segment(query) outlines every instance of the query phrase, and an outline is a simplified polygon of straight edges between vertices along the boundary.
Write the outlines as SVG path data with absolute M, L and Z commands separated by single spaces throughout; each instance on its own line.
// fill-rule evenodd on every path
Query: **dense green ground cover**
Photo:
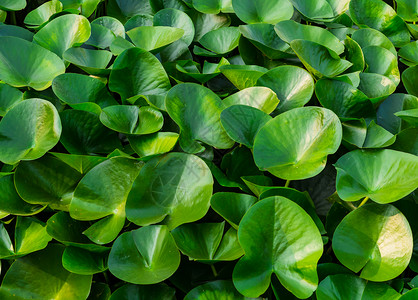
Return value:
M 0 299 L 144 300 L 326 299 L 369 300 L 384 299 L 418 299 L 418 200 L 414 192 L 418 186 L 418 24 L 417 0 L 141 0 L 0 0 L 0 246 L 1 274 Z

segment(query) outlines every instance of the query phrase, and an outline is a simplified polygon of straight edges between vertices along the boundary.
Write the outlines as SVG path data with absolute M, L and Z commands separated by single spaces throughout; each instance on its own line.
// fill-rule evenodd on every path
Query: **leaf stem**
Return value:
M 365 197 L 357 208 L 358 208 L 362 206 L 368 201 L 369 197 Z
M 288 187 L 291 181 L 292 180 L 287 180 L 284 187 Z
M 16 17 L 15 12 L 16 11 L 11 11 L 10 13 L 11 21 L 12 25 L 17 25 Z
M 218 274 L 213 264 L 210 265 L 214 276 L 215 277 L 219 276 L 218 275 Z

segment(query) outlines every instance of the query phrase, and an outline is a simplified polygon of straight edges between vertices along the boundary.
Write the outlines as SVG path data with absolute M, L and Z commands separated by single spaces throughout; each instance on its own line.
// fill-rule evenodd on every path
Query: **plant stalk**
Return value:
M 284 187 L 288 187 L 291 181 L 292 180 L 287 180 Z
M 358 208 L 362 206 L 368 201 L 369 197 L 365 197 L 357 208 Z
M 219 276 L 218 275 L 218 274 L 213 264 L 210 265 L 214 276 L 215 277 Z

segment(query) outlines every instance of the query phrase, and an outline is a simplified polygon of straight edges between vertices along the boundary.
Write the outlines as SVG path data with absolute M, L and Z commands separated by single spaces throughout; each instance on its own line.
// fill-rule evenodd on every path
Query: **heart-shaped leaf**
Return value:
M 234 143 L 227 134 L 221 124 L 220 115 L 225 106 L 217 95 L 209 89 L 197 84 L 187 83 L 177 85 L 170 90 L 166 97 L 165 103 L 167 111 L 170 116 L 179 126 L 181 130 L 180 137 L 180 146 L 186 151 L 195 153 L 203 150 L 201 145 L 197 143 L 197 140 L 221 149 L 231 148 Z
M 402 81 L 408 93 L 417 97 L 418 97 L 418 89 L 416 83 L 418 79 L 418 66 L 413 66 L 415 67 L 410 67 L 403 72 L 402 75 Z
M 95 50 L 87 49 L 79 47 L 70 48 L 64 52 L 63 57 L 66 61 L 73 64 L 89 74 L 99 76 L 105 76 L 109 75 L 111 70 L 106 68 L 108 65 L 112 58 L 112 54 L 108 51 L 104 50 Z
M 412 254 L 413 242 L 411 229 L 405 216 L 397 209 L 391 205 L 368 204 L 357 209 L 346 216 L 337 227 L 334 234 L 332 246 L 335 254 L 341 263 L 356 273 L 361 271 L 360 277 L 372 281 L 386 281 L 394 278 L 403 272 L 408 265 Z
M 315 176 L 324 169 L 328 155 L 336 152 L 341 142 L 342 136 L 342 129 L 341 124 L 337 116 L 331 111 L 327 109 L 316 107 L 305 107 L 291 110 L 281 114 L 270 121 L 262 127 L 256 136 L 254 144 L 254 158 L 257 165 L 260 169 L 268 171 L 277 177 L 289 180 L 294 180 L 303 179 Z
M 88 40 L 91 32 L 90 22 L 85 17 L 72 14 L 68 14 L 59 17 L 51 21 L 35 34 L 34 38 L 34 42 L 62 57 L 63 53 L 68 49 L 74 46 L 79 46 Z
M 158 225 L 153 225 L 140 228 L 120 235 L 114 243 L 111 250 L 108 263 L 110 272 L 115 276 L 127 282 L 138 284 L 151 284 L 158 283 L 170 277 L 177 269 L 180 263 L 180 254 L 176 246 L 174 239 L 166 226 Z
M 304 69 L 294 66 L 280 66 L 269 71 L 260 77 L 257 81 L 257 85 L 268 87 L 276 93 L 280 102 L 276 109 L 280 112 L 284 112 L 293 108 L 304 106 L 311 98 L 314 90 L 314 82 L 312 76 Z
M 3 118 L 0 123 L 0 161 L 9 164 L 14 164 L 22 160 L 33 160 L 41 157 L 58 143 L 61 133 L 61 123 L 60 118 L 56 109 L 50 102 L 40 99 L 28 99 L 14 106 Z
M 182 153 L 169 153 L 152 159 L 145 164 L 133 185 L 127 201 L 126 212 L 128 219 L 138 225 L 143 226 L 158 223 L 164 220 L 170 230 L 182 224 L 195 221 L 201 218 L 205 215 L 209 208 L 212 191 L 213 181 L 211 173 L 206 164 L 199 158 L 193 155 Z
M 2 58 L 0 61 L 0 79 L 11 86 L 20 87 L 28 86 L 37 90 L 43 90 L 49 87 L 55 77 L 65 72 L 65 68 L 64 64 L 58 56 L 42 47 L 19 38 L 13 37 L 0 37 L 0 54 Z M 18 55 L 20 52 L 25 53 L 25 56 Z
M 306 298 L 312 295 L 318 285 L 318 279 L 316 269 L 317 263 L 322 254 L 323 248 L 322 239 L 316 226 L 307 213 L 300 207 L 289 199 L 282 197 L 270 197 L 256 203 L 245 215 L 241 221 L 238 233 L 239 241 L 245 252 L 244 256 L 236 265 L 233 272 L 233 282 L 239 292 L 248 297 L 257 297 L 264 293 L 270 284 L 270 277 L 274 273 L 283 286 L 299 298 Z M 261 243 L 265 246 L 262 252 L 257 250 Z
M 185 31 L 180 28 L 171 27 L 167 26 L 140 26 L 142 27 L 137 27 L 127 32 L 127 34 L 131 39 L 134 44 L 138 47 L 147 51 L 159 49 L 174 42 L 178 40 L 183 36 Z
M 232 282 L 224 280 L 217 280 L 219 281 L 214 281 L 206 283 L 196 287 L 189 292 L 183 300 L 227 300 L 231 299 L 238 300 L 245 300 L 249 299 L 238 292 L 234 286 Z M 262 299 L 260 298 L 250 298 L 253 299 Z
M 369 151 L 364 151 L 358 150 L 350 152 L 340 158 L 335 165 L 337 172 L 337 180 L 336 185 L 338 194 L 344 201 L 355 201 L 367 196 L 379 204 L 391 203 L 404 197 L 413 191 L 418 187 L 418 179 L 416 175 L 418 170 L 418 158 L 414 155 L 402 152 L 385 149 L 387 150 Z
M 25 18 L 24 21 L 27 27 L 34 28 L 38 28 L 47 22 L 48 22 L 49 18 L 53 16 L 53 15 L 62 11 L 63 6 L 61 2 L 57 0 L 54 0 L 46 2 L 37 8 L 28 13 Z
M 258 23 L 262 23 L 275 24 L 280 21 L 287 20 L 291 18 L 294 10 L 292 4 L 287 0 L 272 1 L 270 0 L 243 0 L 232 0 L 232 3 L 235 14 L 244 22 L 249 24 Z
M 168 152 L 172 150 L 176 144 L 179 137 L 178 133 L 168 132 L 157 132 L 157 133 L 139 136 L 131 136 L 128 138 L 130 144 L 132 148 L 140 157 L 144 157 L 153 155 L 162 154 Z
M 304 16 L 309 19 L 317 21 L 322 21 L 329 22 L 336 18 L 343 13 L 348 10 L 350 1 L 351 0 L 294 0 L 289 0 L 298 11 Z
M 220 68 L 220 70 L 224 76 L 240 90 L 242 90 L 246 88 L 255 86 L 257 82 L 258 78 L 260 78 L 263 74 L 267 72 L 268 70 L 262 67 L 254 65 L 225 65 Z

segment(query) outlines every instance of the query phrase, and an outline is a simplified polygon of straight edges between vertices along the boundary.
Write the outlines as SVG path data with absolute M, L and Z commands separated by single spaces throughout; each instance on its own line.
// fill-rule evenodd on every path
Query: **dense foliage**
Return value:
M 0 0 L 0 246 L 1 274 L 0 299 L 147 300 L 331 299 L 363 300 L 418 299 L 418 177 L 418 9 L 417 0 L 105 0 Z

